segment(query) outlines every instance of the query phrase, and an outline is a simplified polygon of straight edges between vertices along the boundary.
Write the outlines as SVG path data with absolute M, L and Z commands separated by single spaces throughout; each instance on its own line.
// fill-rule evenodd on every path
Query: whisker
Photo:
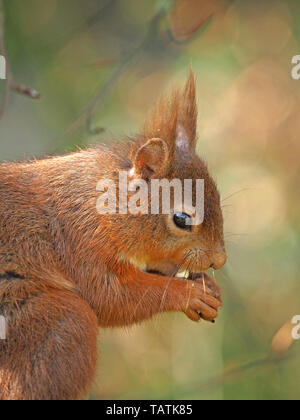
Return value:
M 221 200 L 222 203 L 230 198 L 231 198 L 236 195 L 240 193 L 246 191 L 254 189 L 252 188 L 244 188 L 242 189 L 237 191 L 233 193 Z
M 162 296 L 159 308 L 159 313 L 163 311 L 163 309 L 164 301 L 165 301 L 168 289 L 171 283 L 174 279 L 172 278 L 171 277 L 167 283 Z
M 202 278 L 204 293 L 205 296 L 206 294 L 206 285 L 204 277 L 204 275 L 202 272 Z
M 249 234 L 247 233 L 235 233 L 227 232 L 224 234 L 224 238 L 228 237 L 229 236 L 238 236 L 240 237 L 245 236 L 249 236 Z
M 179 273 L 181 269 L 185 263 L 187 259 L 188 255 L 185 255 L 182 262 L 179 265 L 176 270 L 176 272 L 175 270 L 171 276 L 172 277 L 173 277 L 178 273 Z
M 231 244 L 238 245 L 240 243 L 238 241 L 230 240 L 231 239 L 226 239 L 225 241 L 227 245 L 228 243 Z
M 138 309 L 138 308 L 144 299 L 148 292 L 152 287 L 150 285 L 143 294 L 137 303 L 135 307 L 135 310 L 133 311 L 132 320 L 134 321 L 136 313 Z

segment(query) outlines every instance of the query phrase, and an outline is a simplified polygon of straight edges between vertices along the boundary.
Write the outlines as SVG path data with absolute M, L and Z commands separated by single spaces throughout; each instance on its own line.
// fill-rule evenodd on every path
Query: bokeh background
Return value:
M 127 330 L 101 331 L 98 377 L 90 395 L 91 399 L 300 399 L 300 342 L 291 341 L 291 318 L 300 313 L 300 283 L 299 272 L 300 238 L 299 187 L 300 82 L 291 78 L 291 58 L 300 52 L 300 2 L 296 0 L 164 0 L 0 0 L 0 38 L 5 26 L 1 49 L 6 49 L 9 62 L 11 83 L 22 84 L 38 91 L 42 98 L 34 99 L 7 89 L 8 84 L 1 80 L 0 160 L 14 160 L 64 152 L 136 133 L 159 94 L 184 82 L 191 64 L 198 79 L 199 125 L 198 152 L 207 162 L 218 183 L 223 199 L 226 239 L 229 259 L 227 267 L 215 274 L 224 292 L 225 305 L 216 325 L 194 324 L 181 314 L 167 315 Z

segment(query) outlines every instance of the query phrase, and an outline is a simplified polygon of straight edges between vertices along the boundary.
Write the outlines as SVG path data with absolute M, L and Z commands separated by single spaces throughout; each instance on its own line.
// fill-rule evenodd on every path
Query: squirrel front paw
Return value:
M 195 276 L 187 281 L 185 287 L 186 289 L 183 298 L 182 305 L 182 310 L 192 321 L 199 321 L 201 318 L 207 321 L 214 322 L 218 315 L 218 311 L 223 305 L 220 289 L 212 278 L 203 273 Z
M 198 284 L 203 290 L 208 292 L 211 295 L 221 302 L 222 306 L 223 305 L 223 301 L 220 287 L 217 284 L 215 279 L 207 275 L 206 273 L 202 272 L 203 273 L 199 273 L 191 274 L 187 279 L 192 280 Z

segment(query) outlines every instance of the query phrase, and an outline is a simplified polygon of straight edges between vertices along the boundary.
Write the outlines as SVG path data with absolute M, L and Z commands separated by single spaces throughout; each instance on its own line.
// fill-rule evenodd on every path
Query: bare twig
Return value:
M 189 383 L 189 385 L 185 387 L 176 387 L 171 389 L 173 390 L 161 396 L 161 398 L 166 400 L 174 398 L 174 394 L 179 395 L 181 399 L 188 398 L 196 393 L 207 391 L 215 390 L 242 377 L 250 374 L 257 369 L 273 369 L 282 366 L 289 361 L 299 358 L 299 352 L 293 351 L 281 358 L 276 358 L 269 356 L 264 357 L 232 367 L 228 368 L 225 367 L 223 371 L 219 374 L 204 381 Z M 114 396 L 114 398 L 121 399 L 131 398 L 130 394 L 126 393 L 127 394 L 119 394 Z M 140 395 L 139 398 L 144 398 L 144 395 Z
M 211 378 L 206 381 L 187 386 L 187 388 L 179 390 L 178 391 L 182 397 L 189 395 L 196 391 L 198 392 L 205 390 L 214 389 L 241 377 L 251 373 L 251 370 L 261 368 L 271 369 L 287 362 L 293 359 L 299 358 L 299 353 L 295 352 L 292 352 L 287 355 L 281 358 L 276 358 L 269 356 L 258 359 L 230 368 L 225 369 L 221 374 Z M 165 398 L 170 398 L 170 396 L 165 396 Z
M 117 81 L 121 76 L 126 68 L 128 67 L 131 62 L 132 56 L 131 56 L 124 60 L 120 63 L 112 73 L 108 79 L 101 87 L 98 93 L 91 102 L 88 106 L 81 114 L 71 125 L 65 132 L 66 135 L 71 135 L 75 131 L 80 128 L 81 125 L 86 121 L 87 121 L 89 131 L 91 131 L 91 125 L 92 117 L 96 110 L 98 106 L 104 99 L 107 94 L 111 88 Z
M 11 83 L 10 85 L 10 89 L 15 92 L 23 95 L 27 96 L 32 99 L 40 99 L 40 93 L 36 90 L 22 85 L 14 84 L 16 83 Z
M 135 63 L 137 56 L 145 50 L 149 45 L 149 41 L 156 35 L 159 23 L 165 14 L 165 9 L 163 8 L 151 19 L 147 33 L 141 43 L 135 48 L 124 58 L 119 63 L 104 84 L 100 87 L 99 91 L 91 101 L 84 111 L 80 115 L 67 129 L 64 134 L 66 135 L 70 135 L 78 129 L 87 121 L 89 132 L 93 131 L 90 126 L 91 124 L 92 118 L 99 105 L 103 102 L 108 93 L 114 84 L 118 81 L 125 71 Z

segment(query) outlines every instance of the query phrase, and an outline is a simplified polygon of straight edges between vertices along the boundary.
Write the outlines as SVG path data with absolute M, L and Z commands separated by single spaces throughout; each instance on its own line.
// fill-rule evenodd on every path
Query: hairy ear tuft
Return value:
M 196 92 L 196 88 L 195 77 L 192 69 L 190 69 L 189 77 L 184 88 L 183 94 L 180 103 L 180 107 L 178 115 L 177 126 L 177 133 L 176 144 L 180 151 L 194 151 L 196 146 L 197 138 L 197 115 L 198 117 L 197 109 Z
M 163 138 L 168 148 L 170 161 L 183 160 L 187 160 L 195 151 L 197 139 L 197 113 L 196 86 L 194 73 L 191 68 L 188 79 L 183 90 L 175 90 L 172 95 L 163 97 L 157 104 L 151 116 L 146 120 L 142 134 L 142 139 Z
M 134 166 L 135 172 L 139 173 L 142 177 L 146 178 L 150 178 L 154 174 L 163 173 L 167 165 L 169 155 L 169 151 L 167 143 L 163 140 L 159 138 L 154 138 L 149 140 L 143 145 L 139 148 L 135 156 L 134 162 Z
M 164 96 L 158 101 L 149 118 L 145 122 L 143 133 L 143 137 L 148 139 L 155 138 L 162 138 L 168 146 L 170 155 L 174 155 L 175 149 L 175 141 L 177 129 L 177 119 L 179 108 L 179 104 L 180 100 L 178 91 L 174 91 L 170 96 Z

